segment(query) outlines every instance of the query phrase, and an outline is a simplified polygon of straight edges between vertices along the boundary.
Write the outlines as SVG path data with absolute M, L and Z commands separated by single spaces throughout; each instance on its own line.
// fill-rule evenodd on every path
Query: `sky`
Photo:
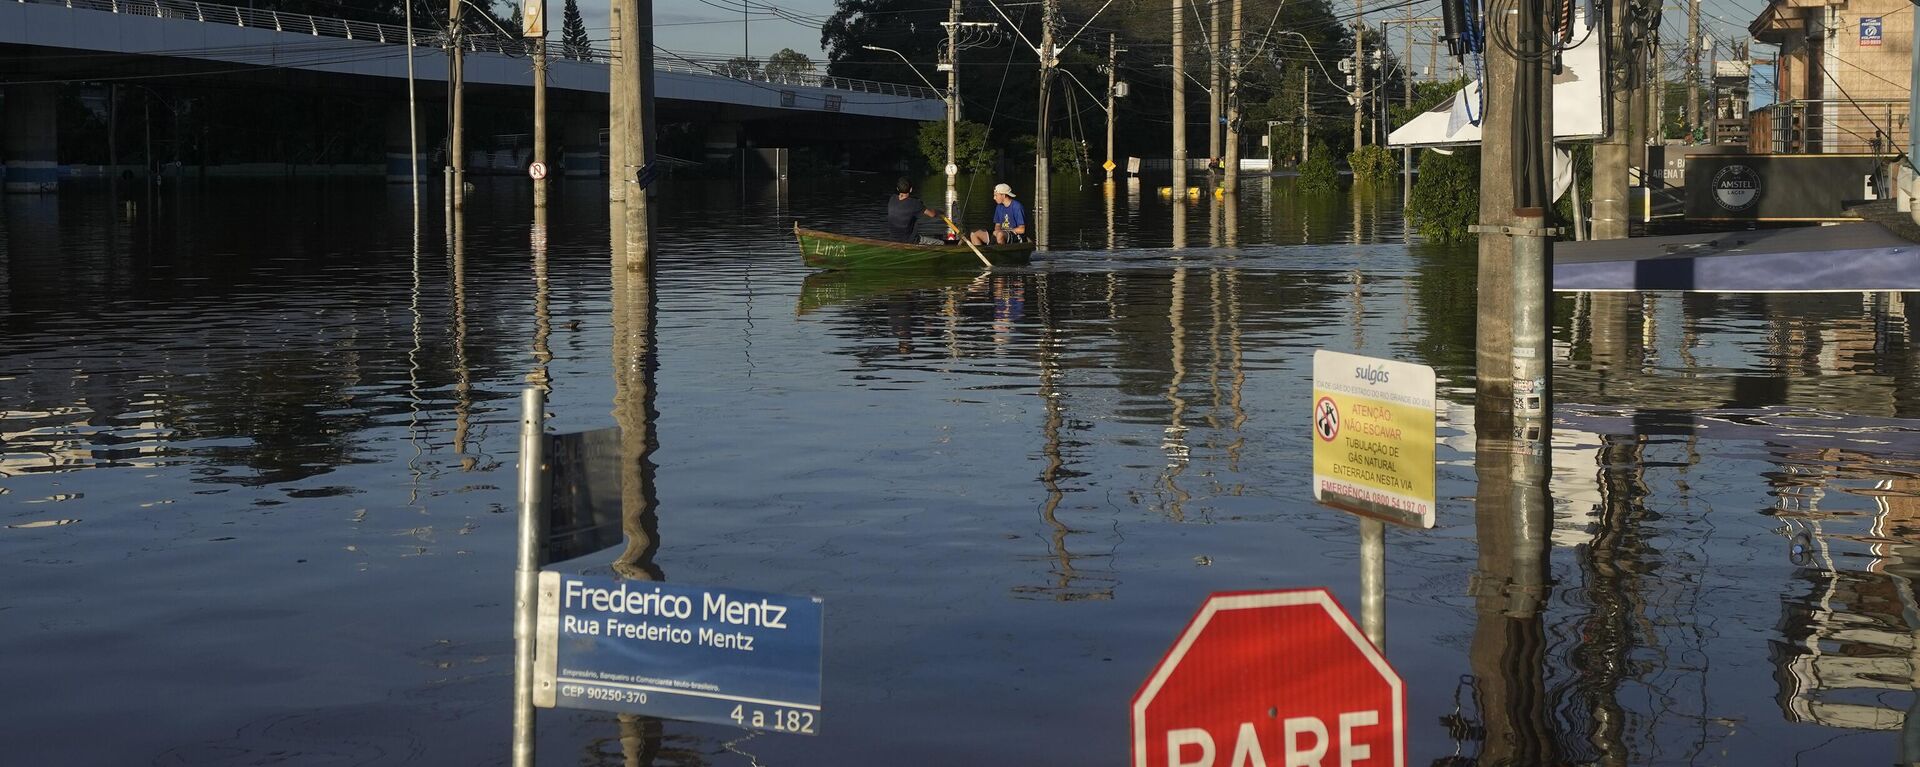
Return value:
M 722 58 L 740 55 L 744 48 L 759 60 L 782 48 L 791 48 L 823 63 L 826 57 L 819 44 L 819 24 L 794 21 L 768 13 L 754 13 L 743 26 L 738 0 L 654 0 L 656 44 L 691 58 Z M 1703 35 L 1713 38 L 1723 57 L 1733 56 L 1733 44 L 1748 40 L 1746 26 L 1768 4 L 1763 0 L 1700 0 Z M 1687 0 L 1667 0 L 1660 37 L 1673 65 L 1668 71 L 1677 71 L 1687 27 Z M 1406 7 L 1393 0 L 1367 0 L 1366 5 L 1384 9 L 1367 13 L 1370 22 L 1408 14 L 1438 16 L 1440 0 L 1420 0 Z M 776 6 L 795 16 L 823 19 L 835 12 L 835 0 L 752 0 L 759 6 Z M 577 0 L 593 38 L 604 41 L 608 24 L 608 0 Z M 1351 7 L 1350 0 L 1331 0 L 1337 13 Z M 1755 46 L 1754 56 L 1771 57 L 1771 47 Z M 968 9 L 981 8 L 981 0 L 965 0 Z M 1771 89 L 1771 83 L 1756 83 L 1756 90 Z M 552 12 L 557 30 L 559 6 L 555 4 Z

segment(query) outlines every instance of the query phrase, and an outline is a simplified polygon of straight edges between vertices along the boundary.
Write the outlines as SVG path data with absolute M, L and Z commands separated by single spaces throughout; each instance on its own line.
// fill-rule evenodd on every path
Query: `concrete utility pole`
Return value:
M 1039 101 L 1033 214 L 1035 227 L 1036 250 L 1046 251 L 1050 215 L 1051 139 L 1050 101 L 1053 70 L 1057 63 L 1054 42 L 1054 29 L 1057 17 L 1057 0 L 1043 0 L 1043 26 L 1041 41 L 1038 103 Z
M 544 19 L 545 5 L 539 0 L 529 0 L 530 7 L 536 7 L 542 18 L 538 29 L 539 35 L 532 38 L 533 52 L 534 78 L 533 161 L 545 168 L 547 158 L 547 49 Z M 533 204 L 535 208 L 546 208 L 548 193 L 548 179 L 544 176 L 533 180 Z
M 1630 197 L 1629 168 L 1634 148 L 1630 139 L 1632 134 L 1633 70 L 1636 65 L 1638 52 L 1627 37 L 1629 0 L 1609 0 L 1607 17 L 1612 27 L 1610 37 L 1615 43 L 1611 52 L 1612 69 L 1606 82 L 1609 87 L 1610 115 L 1607 136 L 1593 147 L 1593 215 L 1592 238 L 1596 240 L 1619 239 L 1628 237 Z
M 1225 161 L 1224 192 L 1229 195 L 1237 193 L 1240 173 L 1240 124 L 1241 120 L 1238 89 L 1242 72 L 1241 52 L 1243 41 L 1243 0 L 1232 0 L 1228 46 L 1228 65 L 1226 89 Z
M 1185 45 L 1183 0 L 1171 0 L 1172 15 L 1171 36 L 1172 58 L 1173 160 L 1171 197 L 1177 210 L 1186 193 L 1187 152 L 1186 137 L 1187 122 L 1185 88 Z
M 1355 84 L 1352 97 L 1354 110 L 1353 119 L 1353 137 L 1352 146 L 1356 150 L 1365 145 L 1365 136 L 1363 130 L 1363 122 L 1366 88 L 1366 64 L 1364 35 L 1366 31 L 1364 16 L 1364 0 L 1355 0 L 1355 18 L 1354 79 Z
M 1410 7 L 1403 22 L 1403 31 L 1406 53 L 1403 62 L 1403 108 L 1410 111 L 1413 98 L 1414 82 L 1413 73 L 1408 65 L 1413 59 L 1414 51 L 1413 28 L 1413 16 Z M 1403 201 L 1410 200 L 1413 181 L 1412 147 L 1403 147 L 1401 162 L 1403 181 Z
M 1699 91 L 1700 70 L 1699 63 L 1699 56 L 1701 44 L 1699 24 L 1700 0 L 1690 0 L 1689 5 L 1688 34 L 1687 46 L 1688 88 L 1687 116 L 1685 123 L 1688 134 L 1688 144 L 1693 142 L 1700 116 Z
M 1513 91 L 1517 62 L 1507 46 L 1492 41 L 1512 39 L 1514 16 L 1490 14 L 1484 19 L 1486 40 L 1482 88 L 1485 96 L 1482 123 L 1477 289 L 1476 373 L 1479 428 L 1503 434 L 1509 415 L 1501 403 L 1511 403 L 1513 391 L 1511 360 L 1512 349 L 1513 263 L 1511 238 L 1497 228 L 1510 222 L 1514 207 L 1512 171 L 1514 154 Z
M 947 27 L 948 37 L 947 62 L 948 66 L 947 121 L 946 165 L 943 170 L 946 178 L 946 200 L 945 211 L 949 219 L 954 219 L 957 196 L 956 186 L 957 122 L 959 118 L 958 83 L 958 31 L 960 27 L 961 0 L 952 0 Z M 963 231 L 959 236 L 967 236 Z
M 608 165 L 609 169 L 608 198 L 610 202 L 624 202 L 626 187 L 620 176 L 627 164 L 625 138 L 627 134 L 625 122 L 627 101 L 634 97 L 629 88 L 633 81 L 626 75 L 626 68 L 629 64 L 626 42 L 623 37 L 624 21 L 631 11 L 627 0 L 610 0 L 609 57 Z
M 647 184 L 651 182 L 652 161 L 650 120 L 653 112 L 652 43 L 651 30 L 652 0 L 624 0 L 624 14 L 618 18 L 626 63 L 622 70 L 624 98 L 620 106 L 623 134 L 611 140 L 626 145 L 622 155 L 625 165 L 615 170 L 619 177 L 613 182 L 624 186 L 625 255 L 626 269 L 638 271 L 649 269 L 651 265 L 651 238 Z
M 1515 196 L 1509 233 L 1512 243 L 1511 371 L 1513 434 L 1530 455 L 1544 448 L 1549 427 L 1551 342 L 1550 337 L 1551 295 L 1549 284 L 1554 232 L 1548 228 L 1552 201 L 1550 186 L 1552 155 L 1552 58 L 1553 34 L 1547 27 L 1548 4 L 1557 0 L 1520 0 L 1520 14 L 1506 21 L 1518 32 L 1510 37 L 1517 49 L 1514 87 L 1508 97 L 1513 103 L 1511 144 L 1518 157 L 1510 162 L 1510 182 Z
M 450 0 L 449 22 L 450 68 L 449 75 L 452 91 L 452 104 L 450 112 L 450 155 L 445 174 L 447 185 L 448 212 L 464 207 L 464 184 L 463 57 L 464 37 L 460 28 L 460 13 L 462 0 Z
M 1208 57 L 1210 74 L 1209 107 L 1209 145 L 1208 156 L 1209 164 L 1222 157 L 1222 128 L 1221 119 L 1225 111 L 1224 93 L 1222 89 L 1222 60 L 1227 44 L 1223 33 L 1221 5 L 1226 0 L 1207 0 L 1210 7 L 1210 53 Z
M 1120 51 L 1117 47 L 1117 35 L 1110 33 L 1109 47 L 1108 76 L 1106 99 L 1107 112 L 1106 131 L 1106 174 L 1109 181 L 1114 180 L 1117 163 L 1114 144 L 1116 117 L 1117 55 Z
M 1709 60 L 1706 75 L 1708 79 L 1708 101 L 1706 112 L 1708 139 L 1710 144 L 1719 145 L 1719 99 L 1717 69 L 1717 42 L 1710 39 L 1706 42 L 1709 52 Z

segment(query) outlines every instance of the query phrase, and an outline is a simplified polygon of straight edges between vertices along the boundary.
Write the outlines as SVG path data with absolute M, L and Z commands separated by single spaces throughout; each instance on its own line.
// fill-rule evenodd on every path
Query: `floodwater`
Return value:
M 540 712 L 543 764 L 1116 764 L 1128 758 L 1128 700 L 1208 592 L 1323 585 L 1359 614 L 1358 523 L 1311 501 L 1308 417 L 1312 350 L 1329 348 L 1434 365 L 1441 378 L 1438 527 L 1386 532 L 1385 652 L 1407 681 L 1408 764 L 1886 764 L 1920 759 L 1920 695 L 1920 406 L 1913 326 L 1900 295 L 1739 296 L 1573 295 L 1556 300 L 1551 503 L 1506 484 L 1514 457 L 1473 430 L 1473 255 L 1406 241 L 1395 193 L 1317 198 L 1257 179 L 1230 216 L 1196 200 L 1177 235 L 1154 188 L 1060 190 L 1051 251 L 1028 270 L 889 280 L 808 272 L 798 261 L 790 224 L 874 228 L 886 178 L 803 183 L 665 182 L 653 286 L 611 268 L 603 187 L 567 184 L 537 239 L 521 182 L 482 182 L 451 248 L 431 210 L 416 251 L 405 188 L 376 182 L 238 183 L 172 191 L 132 209 L 102 189 L 0 199 L 0 751 L 15 765 L 504 764 L 508 747 L 518 391 L 546 382 L 557 429 L 629 428 L 629 505 L 647 539 L 562 565 L 603 574 L 617 557 L 654 579 L 822 596 L 827 607 L 823 734 L 808 738 L 581 712 Z

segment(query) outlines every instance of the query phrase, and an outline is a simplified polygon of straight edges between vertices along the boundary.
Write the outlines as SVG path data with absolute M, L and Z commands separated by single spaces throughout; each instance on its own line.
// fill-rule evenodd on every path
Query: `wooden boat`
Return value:
M 803 228 L 796 223 L 794 229 L 803 258 L 811 266 L 830 269 L 980 268 L 979 258 L 965 245 L 923 245 L 844 235 Z M 1035 245 L 1028 243 L 980 246 L 981 253 L 995 266 L 1028 264 Z

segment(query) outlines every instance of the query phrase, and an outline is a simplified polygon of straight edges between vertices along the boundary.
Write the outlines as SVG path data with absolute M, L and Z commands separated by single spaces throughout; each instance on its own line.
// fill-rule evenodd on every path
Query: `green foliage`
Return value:
M 759 75 L 761 67 L 759 60 L 749 57 L 734 57 L 718 67 L 714 70 L 716 74 L 725 77 L 744 79 L 754 79 Z
M 1399 171 L 1397 160 L 1392 151 L 1383 146 L 1375 145 L 1366 145 L 1348 154 L 1348 160 L 1356 183 L 1389 183 Z
M 956 124 L 955 161 L 962 173 L 977 173 L 991 171 L 996 156 L 988 141 L 988 131 L 984 125 L 963 120 Z M 916 143 L 921 154 L 932 168 L 943 169 L 946 161 L 946 122 L 922 122 L 917 134 Z
M 813 73 L 814 63 L 809 57 L 790 48 L 784 48 L 769 57 L 764 68 L 765 74 L 770 78 L 788 77 Z
M 1429 151 L 1424 153 L 1408 205 L 1408 215 L 1425 240 L 1442 243 L 1462 242 L 1470 238 L 1469 228 L 1479 217 L 1479 159 L 1477 149 L 1456 149 L 1450 156 Z
M 565 0 L 563 15 L 562 38 L 563 56 L 570 59 L 583 60 L 590 58 L 592 45 L 590 37 L 576 0 Z
M 1052 171 L 1062 173 L 1069 172 L 1083 174 L 1089 172 L 1085 162 L 1086 158 L 1082 142 L 1068 138 L 1053 138 L 1049 161 Z
M 1310 151 L 1308 160 L 1299 166 L 1299 188 L 1305 191 L 1331 191 L 1337 187 L 1338 173 L 1332 159 L 1332 152 L 1325 144 L 1316 142 Z

